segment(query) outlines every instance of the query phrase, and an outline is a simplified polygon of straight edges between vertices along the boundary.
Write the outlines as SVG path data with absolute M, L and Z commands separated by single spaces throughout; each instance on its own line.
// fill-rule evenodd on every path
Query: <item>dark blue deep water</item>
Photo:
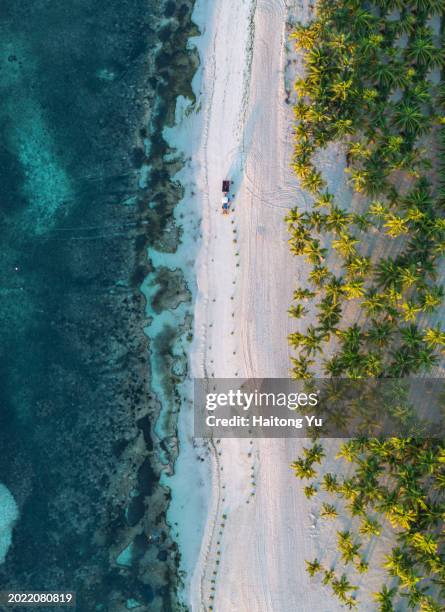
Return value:
M 161 157 L 168 151 L 160 133 L 165 122 L 171 120 L 175 95 L 188 92 L 196 60 L 184 51 L 188 37 L 194 32 L 191 20 L 192 0 L 0 0 L 0 482 L 10 490 L 20 510 L 6 559 L 0 566 L 0 589 L 36 590 L 69 589 L 77 592 L 78 610 L 84 612 L 125 610 L 139 602 L 138 610 L 178 610 L 175 595 L 177 553 L 163 521 L 168 495 L 158 486 L 159 472 L 151 429 L 158 405 L 150 388 L 149 349 L 144 332 L 146 305 L 139 285 L 150 270 L 146 252 L 152 243 L 162 250 L 163 230 L 168 225 L 181 190 L 171 182 Z M 145 183 L 139 181 L 143 165 L 153 168 Z

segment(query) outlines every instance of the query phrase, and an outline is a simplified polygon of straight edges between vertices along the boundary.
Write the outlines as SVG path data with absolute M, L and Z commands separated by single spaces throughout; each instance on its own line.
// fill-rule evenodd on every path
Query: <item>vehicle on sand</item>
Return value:
M 229 215 L 231 202 L 234 196 L 230 196 L 230 189 L 233 181 L 226 179 L 222 181 L 222 191 L 223 195 L 222 200 L 222 214 Z

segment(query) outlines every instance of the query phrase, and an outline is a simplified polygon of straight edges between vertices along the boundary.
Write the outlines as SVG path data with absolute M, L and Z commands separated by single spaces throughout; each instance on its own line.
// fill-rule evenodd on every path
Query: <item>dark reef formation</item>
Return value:
M 6 562 L 0 566 L 0 587 L 33 590 L 71 589 L 77 592 L 78 612 L 126 610 L 129 598 L 138 610 L 180 610 L 175 598 L 178 554 L 164 521 L 169 495 L 159 484 L 158 444 L 152 432 L 160 405 L 150 386 L 149 350 L 168 351 L 176 335 L 168 329 L 152 348 L 142 330 L 147 324 L 145 299 L 139 286 L 151 269 L 146 249 L 174 251 L 179 234 L 172 215 L 182 189 L 170 179 L 179 162 L 164 162 L 168 147 L 162 137 L 162 127 L 173 119 L 177 94 L 192 96 L 190 83 L 197 64 L 196 56 L 186 49 L 187 39 L 197 31 L 190 18 L 194 0 L 174 1 L 141 0 L 54 2 L 47 0 L 19 0 L 1 5 L 0 79 L 2 147 L 0 151 L 0 234 L 2 243 L 0 321 L 0 481 L 9 488 L 21 509 Z M 159 271 L 159 288 L 152 305 L 154 312 L 176 306 L 186 290 L 175 272 Z M 131 544 L 131 564 L 115 562 L 120 553 Z

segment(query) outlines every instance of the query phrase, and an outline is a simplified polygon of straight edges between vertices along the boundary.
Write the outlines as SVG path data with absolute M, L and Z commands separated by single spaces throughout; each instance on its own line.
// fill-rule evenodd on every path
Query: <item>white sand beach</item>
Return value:
M 195 312 L 195 342 L 192 363 L 194 376 L 235 377 L 288 377 L 290 364 L 287 338 L 291 324 L 287 311 L 298 274 L 296 262 L 289 253 L 284 219 L 287 210 L 307 197 L 300 189 L 290 170 L 292 143 L 292 108 L 285 102 L 286 24 L 291 3 L 280 0 L 247 1 L 222 0 L 215 2 L 205 33 L 210 43 L 204 54 L 201 93 L 203 132 L 197 160 L 197 191 L 202 204 L 202 224 L 203 242 L 197 265 L 198 291 Z M 304 559 L 317 555 L 317 542 L 311 526 L 310 505 L 288 465 L 296 458 L 301 443 L 294 440 L 248 440 L 234 439 L 215 444 L 212 460 L 212 493 L 200 557 L 194 572 L 190 596 L 193 610 L 213 609 L 223 612 L 282 612 L 300 610 L 332 611 L 338 607 L 328 592 L 312 586 L 304 568 Z M 221 215 L 221 180 L 226 177 L 234 180 L 234 211 L 228 216 Z M 293 9 L 301 19 L 307 19 L 308 9 L 306 1 Z M 221 522 L 223 534 L 219 536 Z
M 289 252 L 284 218 L 288 210 L 309 201 L 290 169 L 292 150 L 292 106 L 286 102 L 285 77 L 293 78 L 302 65 L 286 53 L 289 16 L 305 21 L 310 16 L 309 0 L 214 0 L 210 3 L 198 0 L 195 18 L 203 34 L 197 42 L 202 62 L 194 83 L 199 112 L 179 120 L 176 136 L 192 159 L 183 177 L 187 192 L 202 215 L 201 244 L 196 264 L 197 288 L 191 373 L 193 377 L 288 378 L 290 363 L 287 336 L 294 324 L 287 313 L 302 267 Z M 173 490 L 171 517 L 183 534 L 179 537 L 186 568 L 193 575 L 186 580 L 188 603 L 194 611 L 213 609 L 219 612 L 333 612 L 341 608 L 328 589 L 310 580 L 305 570 L 304 559 L 324 558 L 328 550 L 333 551 L 335 529 L 318 523 L 312 503 L 305 498 L 302 484 L 294 476 L 289 464 L 300 454 L 304 441 L 284 439 L 228 439 L 210 444 L 211 482 L 207 482 L 202 468 L 196 480 L 196 491 L 187 490 L 182 481 L 188 471 L 191 480 L 197 464 L 191 438 L 191 416 L 182 416 L 182 443 Z M 230 215 L 221 215 L 221 180 L 232 178 L 235 198 Z M 341 177 L 343 163 L 338 152 L 325 164 Z M 203 526 L 199 526 L 197 501 L 208 495 Z M 187 549 L 204 527 L 198 555 Z

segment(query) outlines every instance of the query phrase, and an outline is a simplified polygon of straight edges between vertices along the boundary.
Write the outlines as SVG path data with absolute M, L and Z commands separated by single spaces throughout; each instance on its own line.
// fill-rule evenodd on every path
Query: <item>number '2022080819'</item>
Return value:
M 65 591 L 51 592 L 44 592 L 10 591 L 0 591 L 0 605 L 9 607 L 22 606 L 52 606 L 57 607 L 61 606 L 66 607 L 74 607 L 76 598 L 74 592 Z

